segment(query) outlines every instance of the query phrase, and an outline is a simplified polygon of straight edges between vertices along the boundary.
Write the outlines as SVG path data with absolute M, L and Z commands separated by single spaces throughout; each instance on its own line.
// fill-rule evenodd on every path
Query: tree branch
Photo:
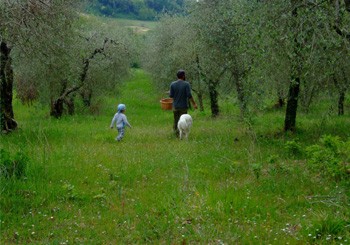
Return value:
M 350 33 L 345 33 L 337 26 L 333 26 L 333 27 L 337 34 L 343 37 L 349 41 L 350 43 Z
M 344 0 L 345 5 L 346 7 L 346 11 L 350 12 L 350 0 Z
M 80 87 L 83 85 L 86 79 L 88 70 L 90 65 L 90 61 L 98 54 L 103 54 L 103 53 L 105 50 L 106 44 L 110 41 L 107 37 L 104 41 L 103 46 L 102 48 L 96 48 L 89 57 L 85 59 L 83 63 L 84 65 L 83 70 L 80 76 L 80 82 L 82 85 Z
M 64 100 L 65 98 L 66 97 L 70 94 L 80 89 L 83 85 L 76 85 L 71 88 L 66 90 L 65 91 L 59 98 L 60 99 Z

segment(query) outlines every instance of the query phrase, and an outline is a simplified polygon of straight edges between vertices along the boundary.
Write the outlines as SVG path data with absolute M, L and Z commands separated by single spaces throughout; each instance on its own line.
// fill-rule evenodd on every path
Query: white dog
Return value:
M 184 138 L 188 139 L 188 135 L 189 135 L 192 124 L 192 117 L 188 114 L 182 114 L 180 118 L 177 125 L 179 132 L 180 139 Z

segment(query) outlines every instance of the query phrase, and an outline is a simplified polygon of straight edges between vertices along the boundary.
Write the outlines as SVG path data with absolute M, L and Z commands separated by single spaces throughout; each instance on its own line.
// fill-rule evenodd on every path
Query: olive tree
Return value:
M 192 7 L 190 16 L 193 24 L 199 33 L 198 36 L 203 47 L 204 62 L 201 66 L 208 85 L 213 116 L 219 114 L 218 97 L 218 87 L 223 84 L 230 84 L 235 86 L 236 93 L 242 117 L 246 115 L 249 101 L 251 100 L 256 88 L 256 84 L 253 71 L 256 71 L 257 63 L 261 45 L 258 38 L 260 34 L 259 18 L 256 14 L 260 7 L 260 3 L 253 1 L 247 1 L 243 0 L 239 1 L 228 0 L 220 1 L 215 0 L 213 1 L 204 0 L 195 2 Z M 226 91 L 228 86 L 225 86 Z
M 120 81 L 128 74 L 130 66 L 137 62 L 139 51 L 137 47 L 140 37 L 130 30 L 113 25 L 113 24 L 102 22 L 91 16 L 82 16 L 82 24 L 84 27 L 78 36 L 84 38 L 80 38 L 80 47 L 78 47 L 79 53 L 84 53 L 86 57 L 96 51 L 96 46 L 101 48 L 95 56 L 91 58 L 86 74 L 86 79 L 83 86 L 79 91 L 85 106 L 90 106 L 92 96 L 96 96 L 107 93 L 114 90 L 119 81 Z M 104 47 L 99 47 L 103 45 Z
M 47 38 L 69 28 L 71 16 L 75 14 L 72 8 L 74 1 L 67 0 L 55 1 L 48 1 L 18 0 L 16 1 L 0 1 L 0 30 L 1 52 L 1 81 L 1 94 L 0 98 L 1 110 L 0 116 L 1 120 L 1 127 L 2 131 L 10 131 L 16 128 L 17 124 L 14 119 L 14 115 L 12 107 L 12 96 L 14 77 L 14 73 L 16 70 L 15 62 L 13 58 L 15 52 L 34 57 L 46 54 L 45 50 L 50 49 L 53 53 L 58 42 L 52 42 L 46 41 Z
M 131 54 L 129 46 L 132 44 L 130 34 L 115 27 L 111 32 L 108 26 L 95 20 L 89 21 L 91 17 L 76 13 L 74 9 L 65 11 L 68 6 L 64 5 L 49 13 L 51 18 L 57 15 L 57 19 L 46 19 L 37 35 L 28 35 L 26 42 L 17 49 L 13 55 L 15 59 L 15 71 L 18 79 L 26 77 L 28 81 L 27 85 L 34 85 L 39 92 L 39 96 L 42 103 L 50 104 L 50 115 L 56 117 L 60 117 L 66 110 L 69 114 L 73 114 L 75 110 L 75 98 L 77 94 L 80 94 L 84 104 L 88 107 L 91 103 L 92 95 L 96 95 L 102 93 L 102 91 L 111 91 L 116 85 L 118 80 L 127 74 L 131 61 Z M 92 26 L 92 21 L 101 24 L 101 26 Z
M 53 83 L 58 87 L 50 90 L 51 98 L 51 115 L 55 117 L 62 116 L 64 104 L 66 105 L 69 114 L 74 113 L 74 96 L 78 93 L 81 97 L 85 106 L 91 106 L 92 95 L 97 95 L 107 91 L 113 90 L 120 79 L 127 74 L 131 63 L 130 55 L 125 38 L 121 38 L 109 34 L 98 32 L 92 36 L 79 39 L 79 34 L 76 41 L 70 48 L 72 51 L 69 56 L 65 57 L 70 59 L 65 62 L 63 67 L 66 72 L 55 75 Z M 55 63 L 55 65 L 60 65 L 60 63 Z M 70 73 L 66 74 L 68 70 Z
M 192 69 L 192 74 L 198 74 L 199 80 L 203 81 L 209 94 L 212 112 L 214 116 L 219 114 L 218 97 L 218 85 L 230 82 L 235 85 L 238 99 L 242 115 L 245 115 L 250 100 L 256 100 L 257 89 L 261 89 L 266 98 L 270 97 L 277 98 L 277 106 L 284 106 L 285 97 L 287 105 L 285 113 L 284 131 L 295 130 L 296 118 L 299 100 L 306 112 L 313 101 L 317 100 L 324 91 L 331 93 L 339 91 L 339 114 L 342 114 L 345 94 L 348 84 L 349 18 L 348 1 L 317 1 L 309 2 L 294 0 L 288 2 L 274 1 L 241 1 L 226 0 L 222 1 L 201 0 L 194 3 L 190 8 L 189 14 L 185 17 L 169 17 L 163 21 L 151 38 L 153 46 L 149 50 L 151 55 L 145 55 L 151 60 L 149 70 L 154 71 L 160 80 L 164 82 L 169 74 L 174 74 L 177 66 L 184 65 Z
M 263 21 L 264 35 L 262 40 L 268 40 L 269 45 L 265 47 L 268 51 L 264 57 L 271 60 L 278 53 L 283 54 L 284 59 L 280 59 L 284 63 L 283 68 L 288 67 L 285 72 L 289 78 L 289 83 L 286 112 L 284 126 L 284 131 L 294 131 L 296 128 L 296 117 L 300 98 L 305 108 L 308 108 L 314 98 L 323 91 L 330 91 L 334 88 L 328 85 L 335 79 L 342 89 L 347 82 L 343 78 L 340 83 L 340 75 L 342 70 L 346 71 L 347 62 L 341 62 L 341 57 L 347 57 L 348 49 L 347 37 L 344 33 L 349 29 L 349 21 L 345 10 L 346 4 L 338 1 L 318 1 L 308 2 L 293 0 L 289 2 L 283 2 L 275 1 L 273 5 L 269 3 L 261 1 L 261 14 Z M 276 70 L 276 67 L 266 65 L 266 72 Z M 336 77 L 332 74 L 338 74 Z
M 338 115 L 344 115 L 344 107 L 345 95 L 347 91 L 350 86 L 350 56 L 349 52 L 350 48 L 350 25 L 349 27 L 350 19 L 350 0 L 344 0 L 343 8 L 341 0 L 333 0 L 334 17 L 333 28 L 336 32 L 341 41 L 336 46 L 333 50 L 333 54 L 330 55 L 333 59 L 334 75 L 333 79 L 339 95 L 338 100 Z
M 148 35 L 146 41 L 146 46 L 143 64 L 146 70 L 150 72 L 160 91 L 167 91 L 171 81 L 176 79 L 176 73 L 178 69 L 186 69 L 186 78 L 191 84 L 192 90 L 198 97 L 200 110 L 204 111 L 203 95 L 206 90 L 200 70 L 199 60 L 203 53 L 197 36 L 197 32 L 194 28 L 190 21 L 190 18 L 183 16 L 163 16 L 161 19 L 157 28 Z
M 12 49 L 6 43 L 1 41 L 0 46 L 0 123 L 1 131 L 5 132 L 13 130 L 17 128 L 17 123 L 14 119 L 14 115 L 12 105 L 12 101 L 13 79 L 13 74 L 12 63 L 10 54 Z

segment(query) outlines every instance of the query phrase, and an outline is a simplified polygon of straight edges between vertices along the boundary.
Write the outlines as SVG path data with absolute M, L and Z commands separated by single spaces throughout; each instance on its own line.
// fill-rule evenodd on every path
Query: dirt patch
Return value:
M 126 26 L 131 29 L 136 33 L 138 34 L 142 34 L 148 32 L 150 29 L 146 27 L 136 26 Z

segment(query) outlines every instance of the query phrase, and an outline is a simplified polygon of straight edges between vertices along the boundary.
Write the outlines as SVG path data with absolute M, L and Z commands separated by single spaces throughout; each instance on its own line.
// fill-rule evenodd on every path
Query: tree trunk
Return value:
M 339 95 L 338 104 L 338 115 L 340 116 L 344 115 L 344 107 L 345 95 L 345 91 L 340 91 Z
M 278 104 L 279 108 L 282 108 L 285 104 L 284 99 L 280 97 L 278 99 Z
M 63 115 L 64 109 L 64 105 L 65 103 L 68 107 L 68 112 L 70 115 L 74 114 L 74 101 L 72 97 L 69 97 L 70 95 L 80 89 L 82 85 L 77 85 L 72 87 L 68 89 L 66 88 L 68 83 L 65 79 L 62 83 L 62 90 L 60 96 L 60 97 L 55 100 L 51 98 L 51 110 L 50 115 L 54 117 L 59 118 Z
M 68 113 L 68 115 L 74 115 L 75 111 L 74 96 L 69 96 L 64 100 L 66 101 L 64 101 L 67 107 Z
M 50 115 L 56 118 L 60 118 L 63 115 L 64 111 L 64 103 L 67 107 L 68 115 L 74 115 L 75 111 L 74 99 L 72 96 L 64 97 L 61 96 L 61 97 L 55 100 L 51 100 L 51 108 Z
M 198 93 L 197 95 L 199 103 L 199 109 L 202 113 L 204 110 L 203 95 L 202 93 Z
M 13 76 L 12 61 L 10 55 L 11 50 L 5 42 L 1 42 L 0 47 L 0 126 L 2 132 L 6 132 L 11 131 L 17 128 L 17 123 L 14 119 L 13 106 L 12 108 L 13 90 L 13 80 L 14 80 Z
M 212 117 L 217 117 L 219 114 L 218 96 L 217 87 L 217 82 L 210 80 L 209 83 L 209 87 L 210 101 L 211 107 Z
M 52 99 L 51 102 L 51 108 L 50 115 L 56 118 L 60 118 L 63 114 L 63 104 L 64 100 L 61 98 L 59 98 L 55 100 Z
M 192 88 L 192 91 L 197 95 L 198 99 L 199 107 L 199 109 L 202 113 L 204 110 L 203 95 L 203 91 L 201 89 L 197 90 L 196 90 Z M 189 107 L 191 104 L 192 103 L 189 103 Z
M 297 36 L 298 34 L 295 27 L 294 40 L 294 51 L 293 49 L 294 54 L 292 62 L 291 73 L 291 80 L 290 82 L 288 96 L 286 112 L 284 126 L 284 131 L 295 131 L 296 127 L 296 119 L 299 93 L 300 89 L 300 80 L 302 67 L 301 50 L 301 44 L 299 40 L 298 42 Z M 292 11 L 292 16 L 297 22 L 296 18 L 298 17 L 297 8 L 298 0 L 291 0 L 292 5 L 294 8 Z
M 92 90 L 90 89 L 85 89 L 83 88 L 80 92 L 81 98 L 82 96 L 83 103 L 86 107 L 90 107 L 91 103 L 92 94 Z
M 198 91 L 193 90 L 193 87 L 192 90 L 196 92 L 199 102 L 199 110 L 202 112 L 204 112 L 203 93 L 202 87 L 201 85 L 202 81 L 204 81 L 206 80 L 206 76 L 205 75 L 202 71 L 202 67 L 201 69 L 198 53 L 196 56 L 197 72 L 198 90 Z
M 94 50 L 88 58 L 84 59 L 82 72 L 80 74 L 79 85 L 75 85 L 72 87 L 68 89 L 67 88 L 68 81 L 63 79 L 62 84 L 62 90 L 60 96 L 55 100 L 51 100 L 51 110 L 50 115 L 55 117 L 58 118 L 62 116 L 64 111 L 64 103 L 67 105 L 69 114 L 74 114 L 74 101 L 73 99 L 68 97 L 70 94 L 74 93 L 83 87 L 86 81 L 87 76 L 88 74 L 88 70 L 90 66 L 90 61 L 93 60 L 96 55 L 104 53 L 106 45 L 110 40 L 106 38 L 104 41 L 103 46 L 102 48 L 98 48 Z M 89 95 L 88 93 L 87 101 L 83 101 L 85 105 L 87 103 L 89 106 L 91 102 L 91 97 L 92 91 Z
M 277 101 L 274 107 L 280 109 L 278 108 L 283 108 L 285 104 L 285 98 L 282 86 L 278 84 L 277 83 L 278 88 L 277 89 Z
M 295 131 L 296 125 L 296 118 L 298 103 L 298 99 L 300 87 L 300 78 L 298 77 L 294 79 L 293 78 L 290 84 L 286 111 L 284 129 L 286 131 Z
M 237 71 L 236 73 L 235 71 L 235 82 L 238 99 L 240 108 L 241 116 L 244 117 L 246 110 L 247 105 L 246 104 L 246 100 L 244 92 L 243 83 L 241 79 L 240 80 L 240 76 Z
M 350 0 L 344 0 L 344 1 L 346 8 L 347 11 L 350 12 Z
M 344 115 L 344 107 L 345 97 L 347 90 L 347 88 L 345 84 L 348 82 L 346 81 L 339 83 L 337 79 L 335 74 L 334 73 L 333 78 L 334 83 L 338 90 L 339 95 L 338 102 L 338 114 L 339 116 Z M 344 80 L 346 80 L 346 77 L 345 72 L 346 71 L 342 70 Z

